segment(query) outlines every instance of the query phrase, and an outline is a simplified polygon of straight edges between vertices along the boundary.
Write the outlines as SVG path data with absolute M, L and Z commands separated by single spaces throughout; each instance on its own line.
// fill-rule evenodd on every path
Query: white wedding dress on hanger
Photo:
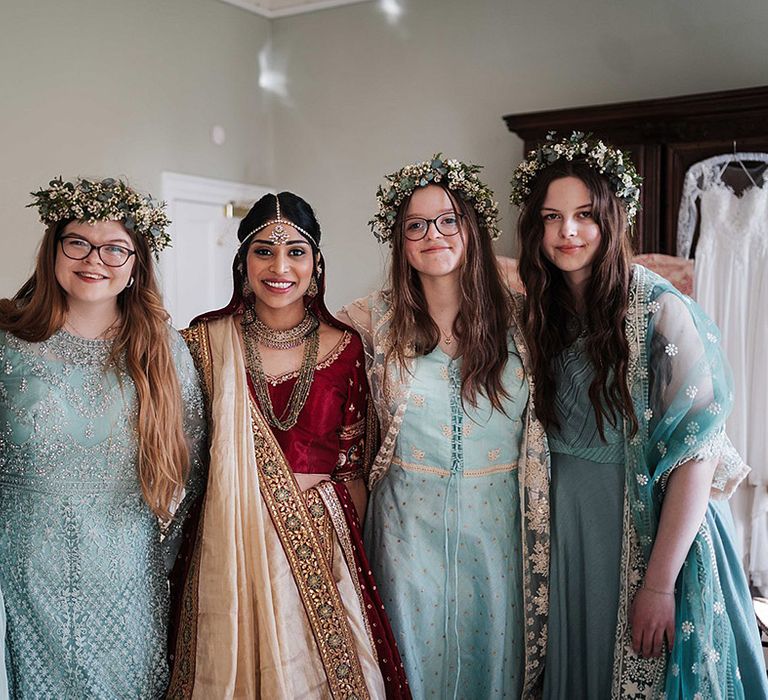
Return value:
M 731 501 L 739 543 L 748 555 L 747 564 L 753 584 L 768 596 L 768 172 L 760 185 L 760 172 L 768 168 L 768 153 L 740 153 L 716 156 L 693 165 L 686 174 L 678 222 L 678 256 L 689 257 L 697 219 L 697 200 L 701 211 L 699 240 L 695 251 L 694 294 L 698 302 L 721 328 L 723 345 L 733 370 L 735 395 L 733 411 L 727 423 L 728 434 L 737 450 L 752 468 L 752 472 Z M 738 194 L 727 182 L 732 174 L 748 175 L 748 186 Z M 759 164 L 753 176 L 745 167 L 746 162 Z

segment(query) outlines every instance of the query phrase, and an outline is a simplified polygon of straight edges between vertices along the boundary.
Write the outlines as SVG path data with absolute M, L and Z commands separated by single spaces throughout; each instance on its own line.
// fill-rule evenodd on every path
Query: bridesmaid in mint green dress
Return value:
M 515 171 L 513 202 L 522 207 L 520 275 L 527 291 L 527 333 L 538 342 L 531 352 L 539 414 L 547 426 L 551 453 L 551 532 L 550 609 L 544 693 L 546 699 L 645 697 L 681 700 L 768 698 L 768 683 L 746 579 L 732 541 L 733 525 L 726 500 L 748 470 L 725 434 L 725 421 L 734 398 L 718 329 L 696 304 L 656 274 L 629 262 L 628 226 L 637 210 L 639 178 L 626 154 L 576 133 L 560 142 L 552 135 Z
M 163 211 L 119 181 L 65 183 L 58 180 L 33 196 L 47 226 L 34 275 L 12 300 L 0 300 L 0 576 L 6 624 L 4 636 L 10 697 L 16 700 L 47 698 L 163 698 L 168 678 L 167 645 L 168 591 L 167 568 L 174 554 L 181 519 L 201 487 L 205 434 L 202 400 L 193 363 L 180 336 L 169 327 L 155 282 L 151 256 L 166 244 Z M 181 497 L 186 473 L 187 498 L 171 519 L 170 506 Z
M 543 429 L 533 415 L 526 368 L 526 350 L 515 319 L 519 301 L 506 290 L 488 242 L 497 231 L 493 195 L 477 179 L 477 167 L 439 157 L 406 167 L 388 178 L 390 185 L 379 193 L 380 209 L 373 232 L 393 245 L 391 288 L 349 305 L 341 314 L 360 331 L 366 347 L 368 376 L 382 429 L 382 445 L 368 479 L 371 490 L 365 526 L 365 543 L 371 566 L 393 627 L 414 698 L 514 698 L 534 696 L 539 690 L 545 641 L 546 581 L 548 557 L 546 460 Z

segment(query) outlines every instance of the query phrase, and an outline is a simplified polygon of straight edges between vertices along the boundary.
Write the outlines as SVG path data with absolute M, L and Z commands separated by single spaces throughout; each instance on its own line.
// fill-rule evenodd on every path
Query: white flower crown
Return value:
M 73 182 L 65 182 L 60 176 L 49 182 L 49 187 L 32 193 L 33 202 L 26 206 L 38 208 L 41 223 L 50 224 L 69 219 L 91 223 L 110 220 L 120 221 L 128 230 L 144 237 L 152 253 L 156 254 L 172 243 L 167 229 L 170 223 L 164 209 L 165 203 L 140 194 L 123 181 L 110 178 L 97 181 L 78 178 Z
M 545 140 L 537 149 L 530 151 L 526 159 L 517 166 L 511 182 L 512 188 L 510 200 L 516 206 L 523 206 L 531 193 L 532 184 L 541 171 L 561 159 L 572 161 L 577 158 L 582 159 L 590 166 L 606 177 L 615 195 L 624 204 L 629 226 L 633 223 L 640 206 L 640 187 L 642 179 L 637 172 L 629 154 L 607 145 L 603 141 L 592 139 L 591 134 L 575 131 L 568 137 L 558 140 L 556 132 L 548 132 Z
M 450 190 L 459 193 L 475 210 L 480 226 L 485 229 L 492 240 L 496 240 L 500 236 L 498 205 L 490 188 L 479 180 L 478 175 L 482 167 L 474 164 L 466 164 L 455 159 L 444 159 L 441 153 L 437 153 L 429 160 L 408 165 L 396 172 L 386 176 L 386 183 L 378 188 L 377 195 L 378 211 L 368 223 L 380 243 L 391 241 L 394 225 L 399 207 L 418 187 L 442 183 Z

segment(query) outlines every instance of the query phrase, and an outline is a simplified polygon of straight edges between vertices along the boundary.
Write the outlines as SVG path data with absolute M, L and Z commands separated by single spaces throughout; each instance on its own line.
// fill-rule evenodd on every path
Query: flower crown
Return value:
M 460 193 L 465 200 L 471 203 L 477 214 L 480 225 L 485 229 L 493 241 L 500 236 L 498 206 L 491 189 L 477 178 L 482 166 L 463 163 L 455 159 L 444 159 L 441 153 L 437 153 L 429 160 L 409 165 L 386 177 L 387 182 L 378 188 L 377 195 L 378 211 L 369 222 L 372 231 L 380 243 L 391 241 L 395 221 L 399 207 L 418 187 L 442 183 L 450 190 Z
M 120 221 L 127 230 L 144 237 L 152 253 L 156 254 L 171 244 L 171 238 L 166 230 L 170 222 L 164 210 L 165 203 L 140 194 L 123 181 L 110 178 L 94 181 L 78 178 L 73 182 L 64 182 L 60 176 L 49 182 L 49 187 L 32 193 L 33 201 L 28 207 L 38 207 L 41 223 L 52 224 L 67 218 L 89 223 L 111 220 Z
M 603 141 L 592 139 L 591 134 L 575 131 L 569 137 L 557 140 L 556 132 L 550 130 L 545 140 L 537 149 L 530 151 L 527 158 L 517 166 L 513 176 L 510 200 L 516 206 L 523 206 L 531 192 L 531 185 L 541 171 L 563 158 L 569 161 L 579 158 L 585 160 L 587 164 L 605 176 L 616 196 L 623 204 L 626 210 L 629 225 L 632 224 L 640 207 L 640 187 L 642 179 L 637 172 L 629 154 L 607 145 Z

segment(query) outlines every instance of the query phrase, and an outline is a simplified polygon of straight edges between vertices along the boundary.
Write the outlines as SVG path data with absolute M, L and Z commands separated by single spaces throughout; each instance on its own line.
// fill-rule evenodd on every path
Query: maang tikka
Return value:
M 243 244 L 247 241 L 254 235 L 261 230 L 269 226 L 274 224 L 275 226 L 268 239 L 275 245 L 284 245 L 289 239 L 289 234 L 286 230 L 286 226 L 290 226 L 300 233 L 310 241 L 315 248 L 319 248 L 318 243 L 310 233 L 293 222 L 282 218 L 279 197 L 276 193 L 275 195 L 276 205 L 276 218 L 263 223 L 254 229 L 243 239 Z

